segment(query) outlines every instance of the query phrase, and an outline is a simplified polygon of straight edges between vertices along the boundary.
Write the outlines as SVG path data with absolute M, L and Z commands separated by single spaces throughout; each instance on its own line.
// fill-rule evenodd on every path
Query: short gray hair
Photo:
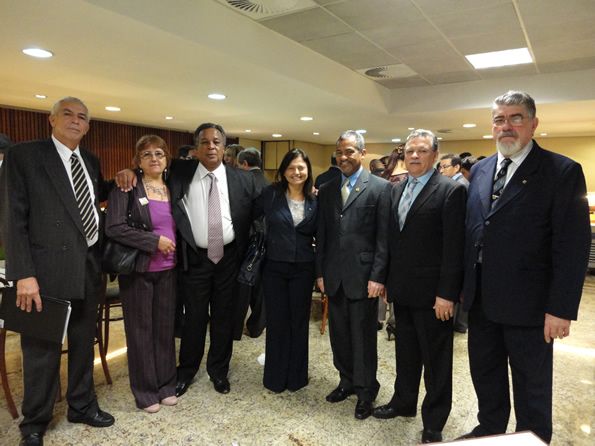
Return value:
M 355 148 L 361 153 L 364 149 L 364 140 L 363 136 L 359 133 L 355 131 L 351 130 L 349 130 L 342 133 L 336 142 L 336 147 L 343 140 L 348 139 L 352 137 L 355 139 Z
M 51 111 L 51 115 L 53 116 L 57 116 L 59 109 L 60 111 L 60 106 L 65 102 L 73 102 L 77 103 L 81 105 L 85 108 L 87 117 L 87 121 L 88 123 L 91 119 L 87 106 L 85 105 L 83 101 L 75 97 L 69 96 L 68 96 L 61 99 L 54 104 Z
M 534 119 L 536 115 L 536 108 L 534 100 L 531 96 L 524 92 L 511 90 L 506 93 L 496 98 L 493 103 L 492 108 L 492 118 L 494 117 L 494 113 L 497 107 L 503 105 L 518 105 L 523 107 L 526 111 L 530 119 Z
M 428 130 L 421 129 L 417 129 L 412 132 L 406 139 L 407 143 L 408 143 L 410 139 L 415 138 L 431 138 L 432 142 L 432 149 L 435 153 L 439 148 L 438 143 L 438 139 L 436 135 L 432 132 Z

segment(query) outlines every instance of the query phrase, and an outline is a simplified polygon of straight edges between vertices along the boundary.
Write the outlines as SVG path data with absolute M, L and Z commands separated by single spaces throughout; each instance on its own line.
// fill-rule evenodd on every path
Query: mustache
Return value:
M 499 140 L 504 137 L 513 137 L 518 138 L 518 134 L 514 131 L 503 131 L 499 133 L 497 137 L 497 140 Z

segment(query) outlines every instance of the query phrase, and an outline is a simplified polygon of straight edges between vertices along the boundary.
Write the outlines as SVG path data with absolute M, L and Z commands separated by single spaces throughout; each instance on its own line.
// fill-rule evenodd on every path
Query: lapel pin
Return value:
M 522 183 L 525 184 L 527 183 L 527 180 L 523 180 Z
M 141 205 L 147 205 L 149 203 L 147 198 L 146 197 L 143 197 L 139 198 L 139 201 Z
M 361 190 L 358 188 L 356 188 L 356 192 L 359 192 Z

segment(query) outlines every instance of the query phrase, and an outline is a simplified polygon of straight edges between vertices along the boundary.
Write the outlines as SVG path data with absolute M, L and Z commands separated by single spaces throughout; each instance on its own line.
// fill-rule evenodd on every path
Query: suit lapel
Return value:
M 51 182 L 56 190 L 57 195 L 63 203 L 65 208 L 73 220 L 82 235 L 86 237 L 80 213 L 71 182 L 70 181 L 63 162 L 52 140 L 48 139 L 43 155 L 44 158 L 43 165 Z
M 436 176 L 441 174 L 434 172 L 426 184 L 422 189 L 415 199 L 410 208 L 407 214 L 404 227 L 406 226 L 410 220 L 423 205 L 435 192 L 437 188 L 438 181 Z
M 347 201 L 343 207 L 344 210 L 348 208 L 364 191 L 367 187 L 369 179 L 369 173 L 364 170 L 363 169 L 351 191 Z M 339 188 L 339 198 L 340 196 L 340 190 Z M 341 202 L 343 200 L 340 198 Z
M 478 186 L 479 194 L 483 216 L 487 216 L 491 210 L 491 198 L 495 172 L 495 169 L 497 161 L 497 154 L 488 158 L 478 166 L 480 169 L 478 173 L 474 175 L 473 180 Z

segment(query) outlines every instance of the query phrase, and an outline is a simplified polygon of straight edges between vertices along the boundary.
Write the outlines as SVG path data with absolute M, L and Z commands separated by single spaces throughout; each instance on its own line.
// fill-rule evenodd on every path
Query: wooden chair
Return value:
M 328 311 L 328 296 L 320 290 L 317 286 L 315 281 L 313 293 L 313 301 L 322 303 L 322 320 L 320 333 L 323 334 L 325 333 L 325 328 L 327 319 Z
M 103 325 L 102 337 L 103 341 L 104 351 L 107 355 L 109 344 L 109 326 L 110 322 L 123 320 L 123 317 L 111 317 L 110 314 L 113 307 L 121 307 L 122 303 L 121 304 L 119 286 L 110 286 L 109 278 L 107 274 L 103 273 L 102 279 L 104 284 L 102 285 L 103 293 L 101 299 L 101 307 L 100 307 L 98 323 L 99 331 L 101 331 Z
M 8 381 L 6 365 L 5 353 L 6 331 L 3 327 L 0 331 L 0 376 L 2 381 L 2 385 L 4 393 L 8 406 L 11 416 L 15 419 L 19 417 L 19 415 L 13 400 L 9 386 Z M 7 281 L 3 278 L 0 278 L 0 295 L 4 287 L 9 285 Z

